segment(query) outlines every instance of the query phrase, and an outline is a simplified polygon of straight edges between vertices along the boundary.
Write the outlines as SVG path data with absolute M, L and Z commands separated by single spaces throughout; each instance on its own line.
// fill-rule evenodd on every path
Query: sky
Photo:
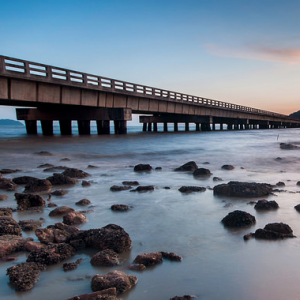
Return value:
M 0 55 L 8 56 L 70 69 L 197 96 L 248 106 L 284 114 L 288 114 L 300 110 L 300 17 L 300 0 L 254 0 L 250 1 L 238 0 L 115 0 L 64 0 L 38 1 L 11 0 L 1 2 L 0 35 Z M 15 118 L 15 108 L 1 106 L 0 111 L 0 118 Z

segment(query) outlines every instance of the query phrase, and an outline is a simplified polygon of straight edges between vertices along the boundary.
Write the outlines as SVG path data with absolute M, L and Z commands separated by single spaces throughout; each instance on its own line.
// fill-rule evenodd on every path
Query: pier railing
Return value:
M 81 87 L 89 89 L 98 90 L 135 96 L 167 101 L 189 103 L 195 105 L 236 111 L 240 111 L 255 114 L 284 118 L 289 118 L 288 116 L 281 114 L 254 108 L 225 102 L 208 98 L 190 95 L 147 86 L 90 74 L 62 68 L 14 58 L 5 56 L 0 56 L 0 76 L 13 77 L 58 84 Z

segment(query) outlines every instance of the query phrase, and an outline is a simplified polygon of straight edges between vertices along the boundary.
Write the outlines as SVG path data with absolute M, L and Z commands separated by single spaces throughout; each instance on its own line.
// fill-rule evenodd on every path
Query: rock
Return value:
M 196 177 L 208 177 L 212 175 L 212 174 L 209 169 L 203 168 L 199 168 L 197 169 L 193 172 L 193 176 Z
M 131 209 L 131 207 L 127 205 L 121 204 L 115 204 L 111 206 L 111 210 L 116 211 L 126 211 L 130 209 Z
M 271 223 L 267 224 L 264 228 L 265 230 L 269 230 L 277 232 L 283 234 L 287 234 L 287 235 L 291 234 L 291 235 L 293 234 L 293 230 L 291 228 L 288 224 L 285 224 L 281 222 L 282 223 Z
M 0 178 L 0 189 L 1 189 L 9 191 L 13 191 L 17 190 L 18 186 L 10 179 L 4 178 Z
M 286 150 L 291 150 L 298 149 L 299 147 L 295 145 L 288 143 L 280 143 L 280 148 Z
M 57 207 L 57 204 L 53 203 L 49 203 L 47 206 L 47 207 L 52 208 L 53 207 Z
M 59 189 L 61 190 L 56 190 L 51 193 L 51 195 L 58 196 L 63 196 L 69 193 L 68 192 L 67 190 Z
M 98 168 L 100 167 L 93 165 L 88 165 L 87 168 L 93 169 Z
M 0 208 L 0 217 L 5 216 L 12 216 L 13 209 L 11 208 Z
M 58 244 L 49 245 L 47 246 L 30 252 L 26 261 L 27 262 L 33 262 L 40 263 L 46 265 L 51 265 L 59 263 L 75 254 L 74 248 L 68 244 L 64 243 L 60 243 Z
M 62 171 L 67 169 L 69 167 L 63 166 L 50 166 L 52 167 L 48 167 L 43 170 L 43 172 L 54 172 L 52 173 Z
M 98 266 L 109 267 L 117 265 L 121 264 L 120 263 L 117 253 L 110 249 L 106 249 L 97 253 L 91 258 L 90 263 L 94 266 Z
M 285 186 L 285 183 L 280 181 L 277 183 L 276 182 L 276 186 L 280 187 L 281 186 Z
M 297 181 L 296 185 L 299 186 L 300 186 L 300 181 Z
M 54 217 L 59 216 L 63 216 L 71 212 L 72 212 L 76 211 L 72 208 L 65 206 L 60 206 L 62 207 L 58 207 L 53 210 L 49 213 L 49 216 Z
M 19 221 L 19 225 L 20 225 L 23 231 L 29 231 L 34 230 L 42 226 L 43 222 L 38 220 L 34 220 L 30 219 L 31 220 L 21 220 Z
M 71 159 L 67 158 L 64 158 L 60 159 L 60 161 L 71 161 Z
M 160 252 L 154 252 L 152 253 L 144 253 L 139 255 L 134 259 L 133 263 L 138 264 L 142 264 L 146 266 L 151 266 L 156 265 L 162 263 L 162 253 Z
M 20 226 L 17 222 L 16 220 L 9 216 L 3 216 L 1 217 L 0 218 L 0 236 L 5 235 L 14 235 L 21 236 L 22 234 L 21 232 L 22 230 Z
M 135 189 L 130 191 L 131 192 L 137 192 L 135 191 L 139 192 L 143 192 L 152 191 L 154 190 L 154 187 L 152 186 L 139 186 Z
M 50 181 L 46 179 L 32 179 L 25 185 L 25 189 L 24 192 L 27 193 L 41 192 L 45 191 L 49 191 L 52 189 L 52 185 Z
M 256 221 L 255 217 L 248 213 L 243 211 L 237 210 L 235 210 L 227 215 L 227 216 L 223 218 L 221 222 L 223 223 L 225 227 L 239 228 L 240 227 L 246 227 L 254 225 L 256 222 Z
M 40 165 L 36 168 L 47 168 L 54 167 L 54 165 L 52 164 L 47 163 L 45 164 Z
M 16 177 L 11 180 L 16 184 L 24 185 L 29 183 L 32 180 L 39 180 L 38 178 L 30 176 L 23 176 L 19 177 Z
M 258 200 L 254 207 L 257 210 L 274 210 L 279 208 L 279 206 L 277 202 L 275 201 L 268 201 L 264 199 L 262 200 Z
M 299 213 L 300 211 L 300 204 L 297 205 L 293 207 L 296 209 Z
M 194 298 L 198 298 L 196 296 L 190 295 L 186 295 L 182 296 L 176 296 L 172 298 L 169 299 L 171 300 L 190 300 Z
M 36 155 L 47 156 L 52 156 L 53 154 L 47 151 L 41 151 L 33 153 Z
M 234 197 L 261 197 L 266 196 L 272 193 L 272 187 L 270 184 L 262 183 L 255 183 L 243 182 L 231 181 L 227 184 L 222 184 L 218 185 L 213 188 L 214 194 L 214 195 L 218 195 Z
M 182 257 L 172 252 L 168 252 L 162 251 L 161 253 L 163 258 L 166 259 L 170 260 L 171 261 L 182 261 Z
M 269 230 L 263 229 L 257 229 L 254 234 L 255 238 L 258 239 L 275 240 L 279 239 L 290 238 L 294 237 L 293 235 L 289 234 L 284 234 Z
M 123 272 L 118 270 L 114 270 L 105 275 L 102 275 L 98 274 L 94 276 L 93 276 L 91 284 L 92 291 L 96 291 L 103 290 L 114 287 L 116 288 L 117 294 L 120 294 L 125 292 L 132 288 L 137 282 L 138 280 L 136 276 L 132 275 L 128 275 Z
M 64 263 L 63 265 L 63 269 L 65 272 L 73 270 L 75 270 L 83 260 L 82 258 L 80 259 L 78 259 L 74 262 L 68 263 Z
M 139 184 L 139 182 L 137 181 L 123 181 L 122 184 L 125 185 L 134 186 L 138 186 Z
M 45 207 L 46 203 L 40 195 L 32 194 L 28 193 L 15 193 L 15 197 L 18 205 L 18 210 L 27 210 L 33 207 Z
M 0 201 L 3 201 L 9 198 L 8 197 L 7 195 L 1 195 L 0 193 Z
M 213 177 L 213 181 L 222 181 L 222 178 L 218 177 Z
M 122 191 L 131 189 L 133 187 L 129 186 L 120 186 L 114 185 L 110 187 L 110 190 L 114 192 Z
M 7 269 L 7 274 L 5 275 L 8 275 L 11 283 L 15 286 L 16 291 L 26 291 L 32 289 L 39 278 L 39 275 L 40 271 L 43 271 L 47 268 L 43 265 L 38 263 L 32 262 L 27 262 L 25 263 L 21 263 L 17 265 L 11 267 Z
M 56 173 L 54 173 L 53 176 L 48 177 L 48 178 L 46 179 L 50 181 L 52 185 L 75 185 L 77 182 L 78 181 L 68 176 L 62 174 Z
M 152 170 L 152 166 L 148 164 L 139 164 L 135 166 L 134 167 L 134 171 L 137 172 L 145 172 L 150 171 Z
M 83 198 L 85 199 L 82 199 L 75 203 L 76 205 L 83 206 L 89 205 L 91 202 L 90 200 Z
M 251 238 L 255 236 L 255 234 L 251 233 L 247 233 L 249 234 L 244 235 L 244 237 L 243 237 L 245 241 L 252 239 Z
M 91 182 L 90 181 L 82 180 L 81 186 L 82 185 L 83 187 L 87 187 L 91 186 Z
M 134 265 L 130 265 L 127 267 L 129 270 L 138 271 L 144 271 L 146 268 L 146 266 L 142 264 L 132 264 Z
M 193 172 L 198 169 L 198 165 L 193 161 L 190 161 L 175 169 L 174 171 L 188 171 Z
M 62 174 L 69 177 L 74 178 L 83 178 L 88 177 L 91 175 L 81 170 L 74 168 L 67 168 Z
M 1 169 L 0 172 L 2 174 L 9 174 L 23 171 L 19 169 Z
M 77 212 L 70 212 L 63 216 L 63 223 L 69 225 L 77 225 L 82 224 L 86 222 L 87 222 L 87 218 L 83 213 Z
M 24 246 L 28 241 L 32 241 L 34 239 L 30 238 L 24 238 L 20 236 L 16 235 L 3 235 L 1 236 L 0 237 L 0 257 L 3 257 L 12 253 L 18 251 L 24 250 Z
M 206 191 L 206 188 L 205 187 L 195 186 L 183 186 L 178 190 L 182 193 L 200 192 L 202 192 Z
M 116 298 L 117 292 L 116 293 L 116 288 L 110 288 L 105 290 L 97 291 L 92 293 L 84 294 L 70 298 L 66 299 L 67 300 L 122 300 L 118 298 Z
M 230 165 L 224 165 L 220 168 L 226 170 L 233 170 L 234 168 L 234 166 Z
M 157 171 L 161 171 L 162 169 L 162 167 L 156 167 L 155 170 Z
M 45 246 L 45 245 L 38 242 L 31 241 L 27 241 L 24 245 L 23 247 L 25 251 L 31 252 L 32 251 L 37 250 L 41 248 L 44 248 Z

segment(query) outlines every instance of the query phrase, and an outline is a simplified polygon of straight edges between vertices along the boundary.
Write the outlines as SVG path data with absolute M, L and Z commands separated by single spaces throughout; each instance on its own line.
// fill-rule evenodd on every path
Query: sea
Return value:
M 193 295 L 202 300 L 268 300 L 298 299 L 300 292 L 299 280 L 300 276 L 300 215 L 293 207 L 300 203 L 300 188 L 297 184 L 300 179 L 300 148 L 289 150 L 280 148 L 280 143 L 291 143 L 300 147 L 300 129 L 279 129 L 197 132 L 192 129 L 185 133 L 183 124 L 177 132 L 165 132 L 159 127 L 157 132 L 143 132 L 141 126 L 128 126 L 128 134 L 122 135 L 110 135 L 97 135 L 95 125 L 90 136 L 80 136 L 76 132 L 71 136 L 61 136 L 56 125 L 53 136 L 42 136 L 40 128 L 37 136 L 27 135 L 24 127 L 0 127 L 0 168 L 21 169 L 19 173 L 5 174 L 6 179 L 27 175 L 43 179 L 52 175 L 37 166 L 47 163 L 55 165 L 78 168 L 90 173 L 91 187 L 84 187 L 80 184 L 67 188 L 68 194 L 62 197 L 52 196 L 51 201 L 59 206 L 69 206 L 78 211 L 83 210 L 74 204 L 85 197 L 91 201 L 86 214 L 88 222 L 77 227 L 83 230 L 114 224 L 121 226 L 129 235 L 132 241 L 131 250 L 121 254 L 121 265 L 112 268 L 91 266 L 90 259 L 98 250 L 92 249 L 78 251 L 75 256 L 40 273 L 39 278 L 32 290 L 25 292 L 16 292 L 6 273 L 6 269 L 16 264 L 27 261 L 28 252 L 14 252 L 15 261 L 0 261 L 0 298 L 6 300 L 63 299 L 91 292 L 91 278 L 96 274 L 105 274 L 115 269 L 137 276 L 138 280 L 136 286 L 118 297 L 129 300 L 167 300 L 175 296 Z M 268 183 L 274 185 L 282 181 L 286 185 L 264 199 L 277 201 L 279 210 L 260 212 L 256 211 L 250 201 L 256 201 L 262 198 L 250 198 L 217 196 L 213 195 L 213 186 L 234 181 Z M 245 242 L 243 236 L 273 222 L 283 222 L 291 227 L 296 238 L 272 241 L 251 239 Z M 173 252 L 183 257 L 180 263 L 163 259 L 163 263 L 139 272 L 127 269 L 137 255 L 159 251 Z M 242 210 L 255 216 L 256 224 L 248 228 L 230 229 L 224 227 L 221 220 L 233 210 Z M 53 208 L 45 207 L 43 213 L 25 212 L 14 212 L 13 217 L 16 221 L 45 218 L 42 228 L 63 221 L 61 217 L 49 217 L 49 213 Z M 174 169 L 189 161 L 195 161 L 199 167 L 208 168 L 214 175 L 205 179 L 196 179 L 188 172 L 175 172 Z M 124 180 L 137 181 L 142 185 L 154 185 L 154 191 L 141 193 L 127 191 L 111 192 L 110 186 L 121 185 Z M 13 192 L 0 190 L 0 194 L 8 195 L 8 199 L 0 202 L 0 207 L 17 207 Z M 182 194 L 178 189 L 183 186 L 199 186 L 207 188 L 205 192 Z M 84 259 L 75 271 L 64 272 L 62 266 L 63 262 L 72 262 L 80 258 Z M 150 173 L 134 173 L 134 165 L 149 164 L 154 168 Z M 132 207 L 128 212 L 115 212 L 110 209 L 113 204 L 125 204 Z M 38 242 L 36 235 L 32 232 L 23 232 L 23 237 L 31 237 Z M 234 165 L 234 170 L 221 169 L 224 164 Z M 52 156 L 38 155 L 42 151 L 48 151 Z M 25 186 L 20 186 L 16 192 L 22 192 Z M 213 181 L 213 177 L 219 177 L 223 181 Z M 49 195 L 41 194 L 46 201 Z M 90 164 L 96 168 L 87 168 Z

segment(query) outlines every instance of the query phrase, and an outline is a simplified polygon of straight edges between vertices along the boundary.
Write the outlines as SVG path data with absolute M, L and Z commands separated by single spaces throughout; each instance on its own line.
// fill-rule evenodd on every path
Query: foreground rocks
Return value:
M 48 177 L 48 178 L 46 179 L 50 181 L 52 185 L 75 185 L 77 182 L 77 180 L 63 174 L 55 173 L 54 172 L 53 176 Z
M 37 179 L 35 178 L 31 180 L 25 185 L 24 193 L 31 193 L 40 192 L 49 191 L 52 189 L 52 185 L 50 181 L 46 179 Z
M 30 238 L 24 238 L 20 236 L 14 235 L 2 235 L 4 236 L 0 236 L 0 257 L 2 258 L 14 252 L 19 251 L 26 250 L 26 245 L 27 243 L 32 241 L 34 239 Z
M 117 292 L 116 288 L 110 288 L 103 290 L 94 292 L 92 293 L 84 294 L 70 298 L 66 299 L 67 300 L 122 300 L 116 297 L 117 293 Z
M 117 265 L 121 264 L 120 263 L 117 253 L 110 249 L 105 249 L 95 254 L 91 259 L 90 263 L 94 266 L 100 266 L 109 267 Z
M 268 201 L 264 199 L 262 200 L 258 200 L 254 207 L 257 210 L 275 210 L 279 208 L 279 206 L 277 202 L 275 201 Z
M 87 218 L 83 213 L 77 212 L 70 212 L 63 216 L 63 223 L 69 225 L 77 225 L 82 224 L 86 222 L 87 222 Z
M 23 193 L 15 193 L 15 197 L 18 205 L 18 209 L 21 210 L 25 210 L 29 209 L 33 207 L 45 207 L 46 203 L 40 195 Z
M 9 191 L 13 191 L 17 190 L 18 186 L 10 179 L 4 178 L 0 178 L 0 189 L 1 189 Z
M 256 222 L 256 221 L 255 217 L 248 213 L 243 211 L 237 210 L 235 210 L 227 215 L 227 216 L 223 218 L 221 222 L 223 223 L 225 227 L 238 228 L 242 227 L 246 227 L 254 225 Z
M 94 276 L 93 276 L 91 284 L 92 291 L 99 291 L 114 287 L 116 290 L 117 294 L 120 294 L 125 292 L 132 288 L 136 284 L 138 280 L 136 276 L 132 275 L 128 275 L 121 271 L 115 270 L 103 275 L 98 274 Z
M 0 219 L 0 236 L 7 235 L 15 235 L 19 236 L 23 235 L 21 233 L 22 230 L 21 227 L 16 220 L 9 216 L 1 216 Z
M 266 196 L 272 193 L 272 187 L 270 184 L 262 183 L 239 182 L 237 182 L 239 181 L 230 181 L 230 182 L 226 184 L 222 184 L 218 185 L 213 188 L 214 195 L 218 195 L 234 197 L 261 197 Z

